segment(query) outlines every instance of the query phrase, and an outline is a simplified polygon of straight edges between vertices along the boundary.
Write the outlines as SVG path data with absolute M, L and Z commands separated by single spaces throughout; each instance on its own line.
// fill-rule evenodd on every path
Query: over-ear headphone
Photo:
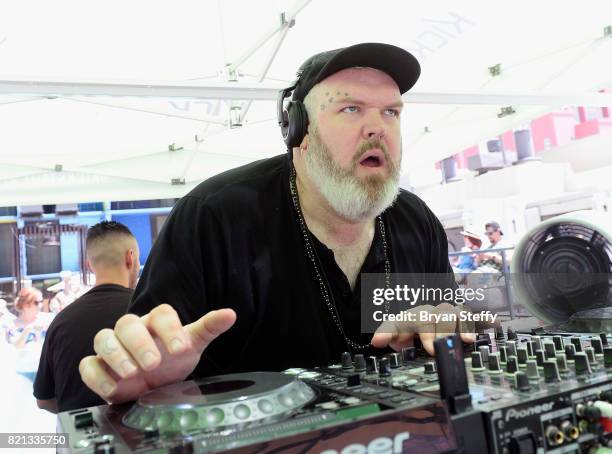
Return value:
M 296 87 L 297 81 L 291 86 L 279 91 L 277 102 L 277 116 L 283 139 L 290 152 L 294 147 L 298 147 L 307 133 L 308 124 L 309 124 L 307 112 L 303 102 L 296 100 L 289 101 L 285 108 L 285 99 L 288 98 Z

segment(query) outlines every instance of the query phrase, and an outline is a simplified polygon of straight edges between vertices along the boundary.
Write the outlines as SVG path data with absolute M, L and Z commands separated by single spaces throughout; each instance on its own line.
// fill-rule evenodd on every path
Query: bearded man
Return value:
M 127 315 L 120 319 L 114 330 L 102 330 L 95 339 L 96 356 L 85 358 L 79 366 L 84 383 L 111 403 L 130 400 L 151 389 L 187 378 L 259 370 L 281 370 L 291 367 L 313 367 L 337 361 L 343 351 L 379 355 L 382 347 L 400 348 L 407 339 L 383 333 L 360 333 L 360 273 L 452 273 L 448 260 L 446 235 L 439 221 L 418 197 L 398 188 L 402 154 L 400 120 L 403 104 L 401 95 L 413 86 L 420 74 L 419 64 L 411 54 L 392 45 L 367 43 L 314 55 L 301 66 L 296 83 L 279 96 L 279 120 L 289 153 L 236 168 L 206 180 L 176 204 L 151 252 Z M 431 353 L 434 333 L 422 342 Z M 285 99 L 291 92 L 292 98 L 285 110 Z

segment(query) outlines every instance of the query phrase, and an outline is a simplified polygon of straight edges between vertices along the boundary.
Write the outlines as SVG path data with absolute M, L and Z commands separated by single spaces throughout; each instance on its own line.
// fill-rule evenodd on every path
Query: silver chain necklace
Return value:
M 345 332 L 337 310 L 333 296 L 324 281 L 323 274 L 319 268 L 318 260 L 309 231 L 306 225 L 300 205 L 296 184 L 296 172 L 294 166 L 290 164 L 290 176 L 289 181 L 291 198 L 298 217 L 301 232 L 303 237 L 307 255 L 313 267 L 319 286 L 320 292 L 336 326 L 350 349 L 356 351 L 361 351 L 370 347 L 372 343 L 364 344 L 357 343 L 348 337 Z M 386 288 L 390 288 L 390 279 L 391 269 L 388 257 L 386 235 L 384 223 L 381 216 L 377 216 L 376 220 L 380 231 L 383 247 L 384 254 L 385 284 Z M 389 308 L 387 302 L 386 307 L 387 313 Z

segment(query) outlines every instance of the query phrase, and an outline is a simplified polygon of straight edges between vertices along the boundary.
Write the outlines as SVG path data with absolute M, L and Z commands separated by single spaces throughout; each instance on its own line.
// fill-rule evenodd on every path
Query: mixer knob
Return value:
M 546 360 L 544 363 L 544 377 L 546 382 L 559 382 L 560 378 L 557 364 L 556 360 Z
M 539 371 L 538 366 L 536 360 L 528 360 L 527 363 L 527 374 L 529 379 L 531 379 L 535 380 L 539 379 Z
M 567 361 L 565 353 L 557 353 L 556 358 L 558 368 L 560 372 L 567 372 L 568 370 Z
M 500 362 L 499 353 L 495 352 L 495 353 L 489 353 L 488 369 L 490 373 L 499 373 L 502 371 Z
M 564 351 L 564 347 L 563 340 L 561 336 L 553 336 L 553 341 L 555 348 L 556 351 L 558 352 L 562 352 Z
M 530 388 L 530 384 L 528 375 L 524 372 L 517 372 L 515 375 L 517 388 L 522 391 L 528 391 Z
M 526 365 L 528 358 L 528 353 L 526 348 L 522 347 L 518 348 L 517 349 L 517 357 L 519 365 L 523 366 Z
M 586 353 L 587 357 L 589 360 L 590 365 L 593 366 L 597 363 L 595 355 L 595 351 L 594 351 L 593 347 L 587 347 L 584 349 L 584 353 Z
M 556 351 L 555 346 L 553 342 L 544 342 L 543 345 L 546 359 L 554 359 L 556 356 Z
M 353 367 L 352 358 L 350 353 L 348 352 L 343 352 L 341 356 L 341 361 L 342 369 L 352 369 Z
M 582 352 L 577 352 L 574 356 L 575 368 L 576 374 L 579 375 L 591 374 L 591 369 L 589 361 L 586 353 Z
M 603 348 L 604 356 L 604 364 L 606 368 L 608 368 L 612 367 L 612 347 L 605 347 Z
M 478 333 L 477 336 L 476 341 L 477 341 L 479 345 L 490 345 L 491 343 L 491 338 L 489 334 L 485 333 Z
M 484 368 L 481 353 L 479 352 L 472 352 L 471 355 L 471 370 L 475 372 L 479 372 L 484 371 Z
M 536 360 L 538 367 L 543 367 L 544 365 L 545 357 L 545 353 L 543 350 L 539 350 L 537 351 L 536 352 Z
M 517 357 L 515 356 L 508 356 L 507 361 L 506 368 L 506 372 L 509 374 L 513 374 L 518 371 L 518 364 Z
M 542 344 L 542 338 L 541 340 L 540 336 L 532 336 L 531 339 L 532 342 L 534 342 L 534 352 L 543 349 Z
M 517 346 L 515 341 L 508 341 L 506 345 L 507 349 L 507 356 L 517 356 L 517 352 L 516 350 Z
M 415 360 L 416 358 L 416 351 L 415 347 L 404 347 L 406 348 L 402 348 L 401 353 L 402 359 L 404 363 Z
M 356 354 L 354 358 L 355 362 L 355 371 L 361 372 L 366 371 L 367 367 L 364 355 L 362 354 Z
M 505 340 L 505 336 L 504 334 L 503 327 L 500 325 L 499 325 L 495 327 L 495 340 L 500 341 L 501 341 Z
M 500 348 L 499 346 L 500 362 L 501 364 L 505 364 L 507 361 L 507 347 L 505 346 L 501 346 Z
M 565 345 L 565 353 L 568 360 L 569 361 L 573 361 L 576 352 L 575 347 L 573 344 L 567 344 L 569 345 Z
M 603 332 L 605 333 L 600 333 L 599 336 L 602 342 L 603 347 L 608 345 L 607 333 Z
M 574 345 L 576 353 L 577 352 L 582 352 L 583 350 L 581 340 L 581 338 L 576 336 L 574 336 L 570 338 L 572 344 Z
M 436 368 L 436 364 L 433 362 L 428 362 L 426 363 L 425 364 L 425 371 L 424 369 L 425 374 L 432 374 L 436 373 L 437 369 Z
M 391 369 L 392 368 L 397 368 L 401 366 L 400 358 L 400 354 L 395 352 L 388 355 L 387 355 L 389 359 Z
M 507 339 L 512 341 L 513 340 L 517 340 L 518 338 L 517 334 L 514 331 L 511 327 L 508 327 L 507 332 Z
M 603 354 L 603 345 L 601 339 L 598 337 L 594 337 L 590 339 L 591 345 L 591 346 L 594 350 L 595 354 Z
M 482 359 L 483 362 L 486 363 L 488 362 L 489 351 L 489 347 L 487 346 L 480 346 L 479 349 L 478 349 L 481 355 Z
M 366 359 L 366 369 L 368 373 L 378 373 L 378 361 L 376 356 L 368 356 Z
M 388 357 L 382 357 L 379 362 L 379 376 L 384 377 L 390 376 L 391 374 L 391 369 L 389 359 Z

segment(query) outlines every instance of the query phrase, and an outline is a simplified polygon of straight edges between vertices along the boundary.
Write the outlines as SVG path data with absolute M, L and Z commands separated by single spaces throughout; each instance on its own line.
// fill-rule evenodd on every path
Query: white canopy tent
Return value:
M 260 0 L 159 2 L 79 1 L 52 1 L 8 1 L 0 4 L 0 206 L 179 197 L 202 180 L 221 171 L 284 151 L 275 115 L 275 92 L 292 81 L 297 68 L 307 57 L 320 51 L 368 41 L 393 43 L 412 51 L 422 63 L 422 78 L 405 97 L 407 105 L 402 118 L 405 178 L 431 168 L 433 163 L 492 136 L 525 124 L 542 113 L 568 105 L 612 106 L 612 94 L 597 91 L 612 84 L 612 29 L 612 3 L 605 0 L 586 0 L 577 5 L 549 0 L 535 2 L 445 1 L 428 2 L 388 1 L 375 3 L 363 0 L 303 1 Z M 499 117 L 502 108 L 511 106 L 514 113 Z

